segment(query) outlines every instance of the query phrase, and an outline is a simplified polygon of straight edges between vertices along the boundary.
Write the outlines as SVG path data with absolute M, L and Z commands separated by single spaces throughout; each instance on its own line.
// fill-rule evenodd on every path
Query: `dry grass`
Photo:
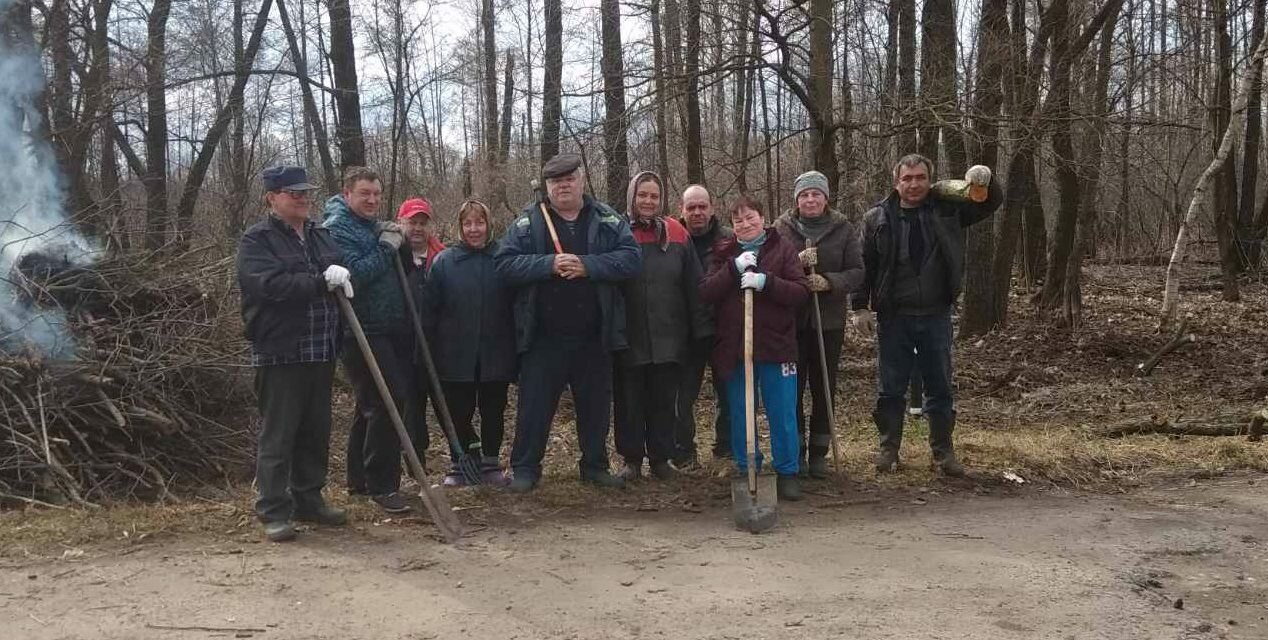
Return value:
M 838 422 L 848 478 L 808 483 L 811 504 L 827 499 L 839 504 L 869 496 L 903 495 L 923 490 L 995 492 L 1051 488 L 1116 492 L 1174 477 L 1207 477 L 1235 471 L 1268 471 L 1268 443 L 1249 442 L 1243 437 L 1174 437 L 1150 435 L 1110 439 L 1095 436 L 1091 427 L 1140 415 L 1195 416 L 1263 407 L 1268 393 L 1268 289 L 1262 282 L 1245 284 L 1241 304 L 1220 303 L 1217 292 L 1186 293 L 1183 312 L 1191 314 L 1200 341 L 1166 357 L 1150 378 L 1133 377 L 1134 367 L 1167 339 L 1153 331 L 1153 318 L 1160 303 L 1162 272 L 1158 267 L 1089 267 L 1085 287 L 1086 325 L 1077 332 L 1053 330 L 1020 296 L 1014 296 L 1010 327 L 977 340 L 956 343 L 959 407 L 958 450 L 974 475 L 964 481 L 939 479 L 930 471 L 925 422 L 909 419 L 900 473 L 878 477 L 870 463 L 876 435 L 868 417 L 874 400 L 874 347 L 849 335 L 842 359 Z M 124 504 L 101 510 L 26 510 L 0 513 L 0 558 L 56 557 L 93 544 L 123 551 L 156 539 L 193 535 L 236 543 L 257 543 L 249 479 L 230 491 L 158 505 Z M 705 460 L 702 468 L 670 483 L 643 482 L 624 492 L 596 490 L 577 482 L 577 453 L 570 403 L 565 397 L 549 449 L 544 485 L 528 498 L 514 497 L 482 489 L 452 492 L 452 500 L 470 526 L 508 527 L 548 518 L 620 517 L 641 511 L 690 512 L 728 507 L 730 463 Z M 349 507 L 357 527 L 379 530 L 401 528 L 431 536 L 430 526 L 420 518 L 384 520 L 364 500 L 349 500 L 342 490 L 342 437 L 335 436 L 329 495 L 335 503 Z M 433 437 L 429 468 L 446 468 L 442 438 Z M 698 425 L 711 425 L 711 402 L 698 402 Z M 336 423 L 344 423 L 351 408 L 345 397 L 335 408 Z M 709 451 L 711 429 L 701 428 L 701 451 Z M 1025 480 L 1023 486 L 1004 478 L 1006 471 Z M 1195 274 L 1189 284 L 1205 282 L 1209 272 Z

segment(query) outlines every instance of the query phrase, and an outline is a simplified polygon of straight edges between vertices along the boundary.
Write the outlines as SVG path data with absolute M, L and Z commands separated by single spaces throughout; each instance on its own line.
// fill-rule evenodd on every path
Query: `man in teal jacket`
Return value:
M 415 389 L 410 358 L 414 347 L 403 294 L 393 261 L 404 239 L 398 226 L 376 220 L 382 192 L 381 181 L 376 173 L 366 168 L 354 167 L 345 172 L 343 193 L 330 198 L 326 203 L 324 224 L 343 253 L 356 294 L 353 306 L 400 414 L 408 416 Z M 378 506 L 388 513 L 409 512 L 409 506 L 399 493 L 401 444 L 363 356 L 351 335 L 346 335 L 341 357 L 356 392 L 357 404 L 365 421 L 357 421 L 349 434 L 349 467 L 360 461 L 364 470 L 364 490 Z M 358 424 L 364 424 L 364 433 L 357 433 Z M 363 487 L 349 487 L 355 491 Z

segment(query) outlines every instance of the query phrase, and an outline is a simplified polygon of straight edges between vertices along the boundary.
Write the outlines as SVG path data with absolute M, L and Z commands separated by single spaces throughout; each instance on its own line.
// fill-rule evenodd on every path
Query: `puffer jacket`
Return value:
M 342 196 L 337 194 L 326 202 L 323 224 L 343 253 L 346 267 L 350 270 L 354 290 L 353 307 L 366 335 L 411 335 L 404 298 L 394 262 L 397 252 L 389 246 L 378 241 L 378 221 L 361 217 L 351 210 Z

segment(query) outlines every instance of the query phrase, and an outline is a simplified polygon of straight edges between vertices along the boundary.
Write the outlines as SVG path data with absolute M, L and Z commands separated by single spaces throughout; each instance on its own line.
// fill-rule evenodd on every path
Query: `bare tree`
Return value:
M 542 163 L 559 153 L 559 141 L 561 110 L 561 85 L 563 69 L 562 54 L 562 17 L 561 0 L 544 0 L 545 16 L 545 65 L 543 87 L 543 108 L 540 158 Z
M 366 155 L 361 116 L 361 109 L 354 40 L 351 21 L 352 17 L 349 0 L 326 0 L 330 22 L 330 42 L 329 56 L 333 72 L 336 104 L 336 135 L 340 148 L 340 168 L 366 165 Z
M 626 210 L 626 193 L 629 176 L 628 144 L 626 130 L 625 96 L 621 32 L 620 0 L 602 0 L 601 7 L 602 54 L 601 64 L 603 76 L 605 115 L 603 126 L 606 155 L 606 177 L 608 202 L 621 213 Z

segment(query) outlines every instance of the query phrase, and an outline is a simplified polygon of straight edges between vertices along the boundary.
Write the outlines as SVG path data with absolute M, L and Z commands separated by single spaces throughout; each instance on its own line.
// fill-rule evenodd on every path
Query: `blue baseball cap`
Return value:
M 281 190 L 298 191 L 316 190 L 318 187 L 308 182 L 306 171 L 304 168 L 296 166 L 276 166 L 264 169 L 261 175 L 262 182 L 266 191 L 277 191 Z

